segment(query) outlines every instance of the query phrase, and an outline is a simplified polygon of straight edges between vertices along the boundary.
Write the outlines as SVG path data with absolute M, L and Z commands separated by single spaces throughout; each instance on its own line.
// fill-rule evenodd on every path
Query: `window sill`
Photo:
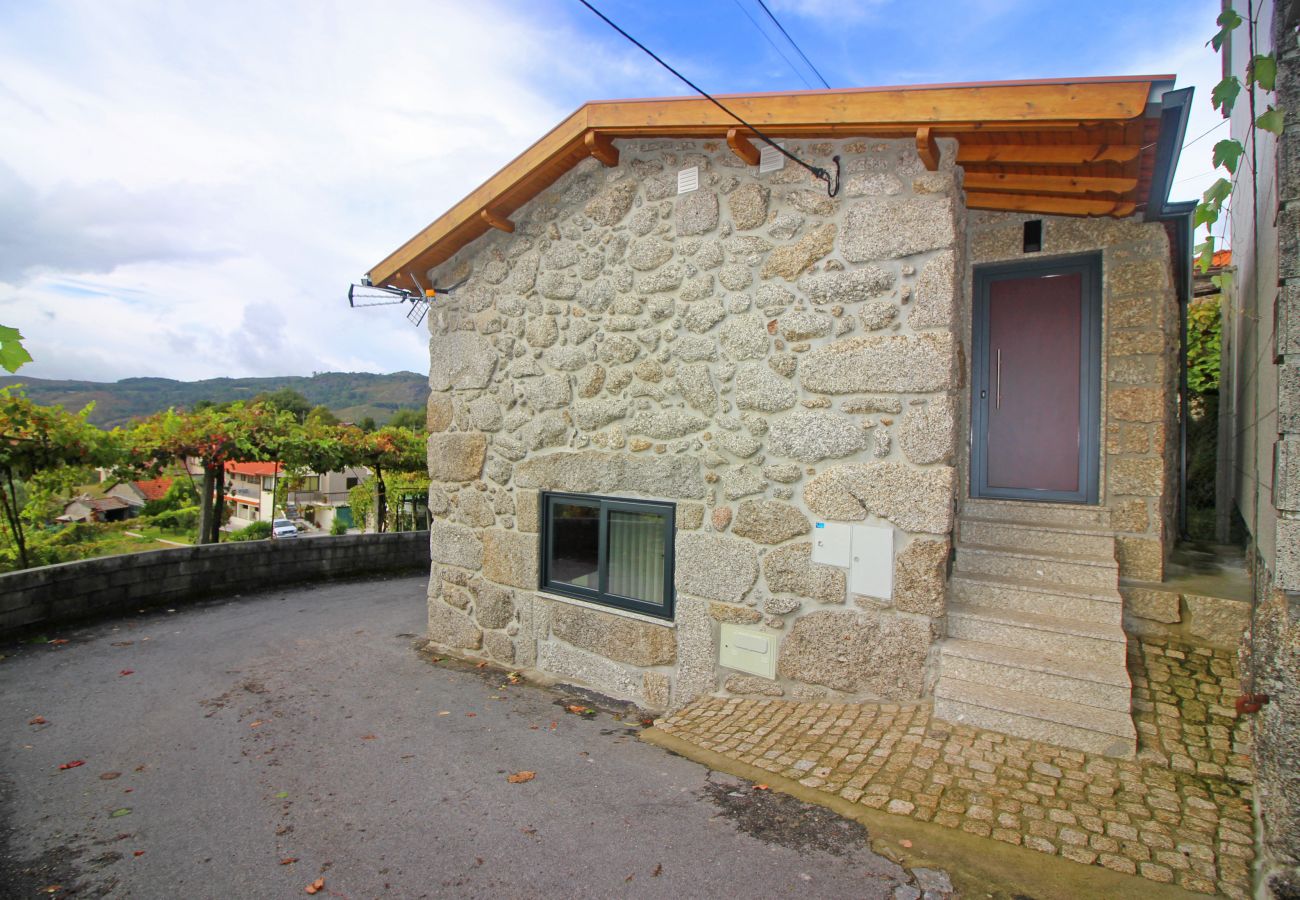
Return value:
M 675 629 L 676 622 L 633 611 L 605 605 L 563 595 L 537 590 L 536 596 L 549 600 L 568 604 L 593 611 L 631 619 L 645 623 L 664 627 L 670 629 Z

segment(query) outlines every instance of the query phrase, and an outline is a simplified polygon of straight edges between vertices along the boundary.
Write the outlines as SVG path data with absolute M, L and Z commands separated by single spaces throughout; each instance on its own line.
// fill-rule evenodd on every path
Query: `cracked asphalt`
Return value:
M 423 577 L 331 584 L 276 591 L 48 632 L 43 637 L 67 642 L 0 646 L 0 897 L 299 897 L 319 877 L 325 881 L 317 896 L 348 897 L 830 897 L 912 898 L 938 873 L 918 869 L 918 877 L 869 849 L 862 825 L 638 742 L 636 717 L 611 706 L 589 719 L 564 711 L 579 694 L 508 681 L 503 673 L 419 655 L 413 647 L 424 626 Z M 534 771 L 534 779 L 510 784 L 509 774 Z

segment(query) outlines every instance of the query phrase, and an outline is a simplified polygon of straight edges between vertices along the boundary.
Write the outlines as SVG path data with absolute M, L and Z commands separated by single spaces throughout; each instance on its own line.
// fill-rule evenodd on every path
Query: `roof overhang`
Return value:
M 964 169 L 967 208 L 1062 215 L 1125 217 L 1159 208 L 1163 214 L 1191 91 L 1172 91 L 1173 76 L 1162 75 L 1039 81 L 1019 81 L 730 95 L 718 98 L 741 117 L 774 138 L 834 138 L 867 137 L 916 139 L 919 154 L 929 167 L 936 166 L 935 140 L 950 137 L 958 141 L 957 164 Z M 371 283 L 416 287 L 412 274 L 418 279 L 490 229 L 513 230 L 509 216 L 583 160 L 592 155 L 609 166 L 618 164 L 617 140 L 659 138 L 724 139 L 748 162 L 756 152 L 749 132 L 704 98 L 683 97 L 592 102 L 584 105 L 370 271 Z

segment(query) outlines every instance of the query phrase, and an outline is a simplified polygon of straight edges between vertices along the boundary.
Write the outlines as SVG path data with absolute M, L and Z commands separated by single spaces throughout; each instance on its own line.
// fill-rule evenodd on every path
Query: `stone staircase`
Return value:
M 1136 749 L 1136 732 L 1130 713 L 1130 690 L 1114 538 L 1105 508 L 967 499 L 959 518 L 955 566 L 949 583 L 948 636 L 940 648 L 940 676 L 935 691 L 935 715 L 943 719 L 1108 756 L 1131 757 Z

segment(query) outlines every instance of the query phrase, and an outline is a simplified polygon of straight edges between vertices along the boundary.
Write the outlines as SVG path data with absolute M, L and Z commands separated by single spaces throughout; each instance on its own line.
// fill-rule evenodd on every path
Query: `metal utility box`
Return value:
M 769 679 L 776 678 L 776 643 L 772 635 L 760 630 L 723 622 L 720 629 L 719 665 Z
M 894 551 L 894 529 L 888 526 L 854 525 L 851 530 L 851 562 L 849 566 L 849 590 L 853 594 L 887 600 L 892 598 Z
M 851 565 L 851 529 L 849 525 L 823 522 L 815 522 L 813 534 L 812 562 L 847 568 Z

